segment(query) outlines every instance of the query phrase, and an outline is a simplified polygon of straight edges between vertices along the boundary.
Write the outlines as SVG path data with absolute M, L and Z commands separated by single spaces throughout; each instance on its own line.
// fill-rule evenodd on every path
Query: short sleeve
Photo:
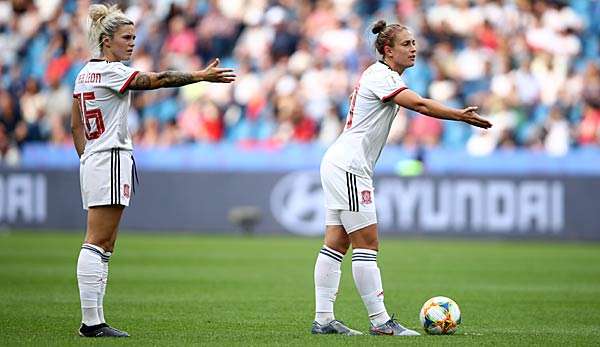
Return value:
M 112 90 L 122 94 L 126 91 L 128 86 L 138 73 L 138 71 L 123 64 L 119 62 L 111 63 L 109 67 L 105 73 L 106 79 L 103 78 L 104 86 Z
M 397 73 L 389 72 L 390 73 L 383 74 L 376 76 L 372 76 L 367 86 L 382 102 L 386 102 L 392 99 L 396 95 L 402 91 L 407 88 L 403 81 Z

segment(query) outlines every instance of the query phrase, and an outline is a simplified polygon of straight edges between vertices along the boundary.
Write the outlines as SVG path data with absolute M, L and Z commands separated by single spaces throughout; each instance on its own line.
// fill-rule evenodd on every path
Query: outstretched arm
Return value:
M 477 108 L 476 106 L 472 106 L 462 109 L 456 109 L 448 107 L 437 101 L 431 99 L 423 98 L 416 93 L 408 89 L 406 89 L 395 96 L 393 100 L 396 104 L 428 116 L 443 119 L 462 121 L 477 127 L 486 129 L 491 127 L 492 125 L 489 121 L 479 116 L 476 112 Z
M 130 84 L 127 89 L 136 90 L 146 90 L 171 87 L 178 87 L 202 81 L 222 83 L 230 83 L 234 81 L 236 76 L 233 72 L 233 69 L 225 68 L 218 68 L 219 58 L 214 61 L 205 68 L 206 69 L 190 72 L 169 71 L 159 72 L 139 72 Z

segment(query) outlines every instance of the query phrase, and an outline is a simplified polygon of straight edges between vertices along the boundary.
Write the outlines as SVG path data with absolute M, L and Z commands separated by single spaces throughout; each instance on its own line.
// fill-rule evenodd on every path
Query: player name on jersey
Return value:
M 78 76 L 77 81 L 78 84 L 100 83 L 102 82 L 101 74 L 99 73 L 93 72 L 89 72 L 87 73 L 83 73 Z

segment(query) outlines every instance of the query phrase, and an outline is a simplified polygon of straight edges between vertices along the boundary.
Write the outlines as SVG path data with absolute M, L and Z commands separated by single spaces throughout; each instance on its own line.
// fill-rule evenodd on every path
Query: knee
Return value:
M 342 254 L 346 254 L 347 251 L 350 245 L 350 241 L 346 242 L 343 241 L 333 242 L 330 241 L 325 243 L 326 246 Z
M 372 237 L 367 237 L 365 238 L 366 246 L 370 249 L 374 250 L 378 250 L 379 248 L 379 241 L 378 236 L 376 233 L 373 235 L 369 235 Z
M 378 239 L 374 239 L 368 243 L 368 248 L 374 250 L 378 251 L 379 249 L 379 241 Z
M 101 248 L 106 252 L 112 252 L 114 248 L 114 242 L 113 242 L 109 239 L 100 238 L 96 238 L 88 236 L 89 237 L 86 237 L 85 243 L 91 244 Z
M 327 226 L 324 241 L 324 245 L 340 253 L 345 254 L 350 246 L 350 240 L 348 235 L 342 226 L 336 226 Z
M 360 242 L 356 242 L 353 244 L 353 248 L 369 249 L 372 250 L 378 251 L 379 247 L 379 243 L 378 239 L 374 239 L 370 240 L 361 240 Z
M 355 249 L 359 248 L 362 249 L 368 249 L 378 251 L 379 247 L 379 242 L 377 234 L 375 231 L 371 232 L 359 232 L 361 231 L 351 234 L 352 247 Z

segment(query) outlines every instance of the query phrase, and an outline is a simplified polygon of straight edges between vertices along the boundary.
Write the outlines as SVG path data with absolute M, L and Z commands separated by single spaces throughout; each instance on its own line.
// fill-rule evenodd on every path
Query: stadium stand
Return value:
M 239 80 L 231 86 L 198 85 L 135 94 L 128 122 L 137 148 L 174 147 L 184 144 L 229 143 L 248 148 L 277 149 L 291 142 L 327 146 L 341 130 L 348 106 L 348 97 L 362 70 L 376 58 L 368 28 L 377 18 L 408 25 L 417 37 L 419 52 L 416 65 L 402 76 L 416 92 L 457 107 L 474 103 L 495 124 L 491 131 L 481 132 L 459 123 L 443 122 L 401 109 L 387 141 L 409 149 L 422 147 L 443 150 L 466 148 L 471 155 L 484 155 L 504 150 L 525 150 L 561 156 L 578 147 L 600 146 L 600 21 L 600 2 L 583 0 L 561 1 L 428 0 L 386 1 L 319 0 L 315 1 L 118 1 L 137 28 L 136 50 L 130 65 L 145 71 L 171 69 L 182 70 L 199 69 L 216 56 L 221 58 L 222 65 L 236 68 Z M 76 74 L 89 58 L 84 27 L 89 1 L 25 0 L 0 2 L 0 165 L 19 166 L 29 146 L 71 145 L 69 126 L 71 91 Z

